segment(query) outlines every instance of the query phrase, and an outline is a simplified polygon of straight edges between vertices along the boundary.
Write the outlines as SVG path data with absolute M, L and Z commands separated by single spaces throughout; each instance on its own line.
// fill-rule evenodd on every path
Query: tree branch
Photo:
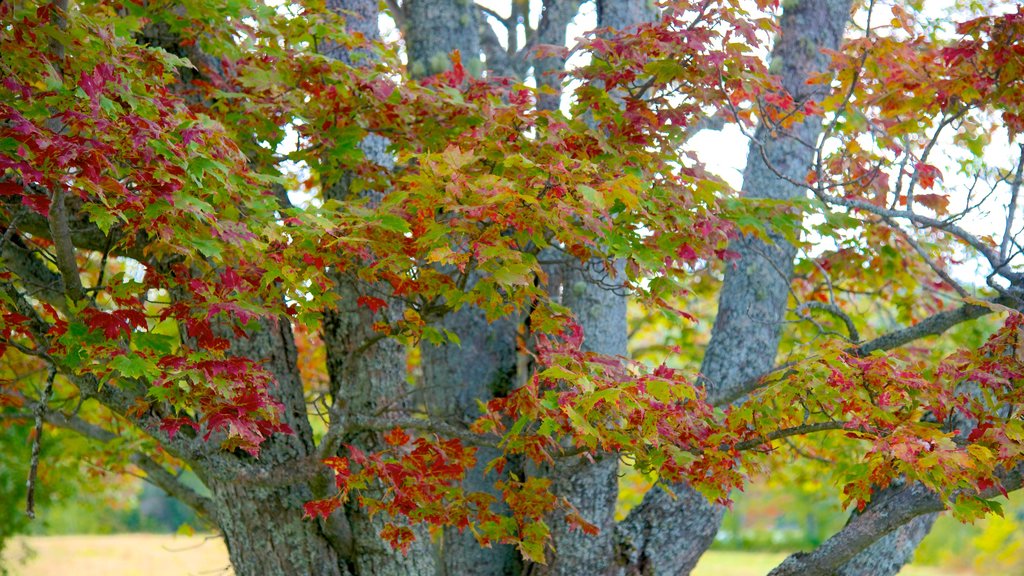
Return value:
M 209 517 L 212 509 L 211 501 L 181 482 L 178 477 L 170 472 L 151 457 L 141 452 L 136 452 L 130 456 L 130 461 L 146 474 L 145 480 L 160 488 L 170 495 L 183 502 L 202 516 Z M 72 431 L 103 443 L 116 439 L 118 435 L 104 428 L 91 423 L 76 416 L 66 414 L 62 412 L 46 412 L 46 421 L 52 425 Z
M 768 576 L 831 576 L 838 568 L 879 539 L 921 515 L 944 510 L 946 506 L 939 495 L 920 484 L 914 483 L 884 494 L 878 504 L 870 507 L 861 514 L 853 517 L 846 526 L 811 553 L 799 553 L 792 555 L 770 572 Z M 1020 489 L 1024 478 L 1024 463 L 1001 476 L 1002 488 L 1008 492 Z M 1000 494 L 999 489 L 995 487 L 971 495 L 990 498 Z
M 995 311 L 996 306 L 1016 306 L 1012 298 L 1001 296 L 985 302 L 994 305 L 994 307 L 982 304 L 966 304 L 956 309 L 937 313 L 914 325 L 890 332 L 846 350 L 856 356 L 866 356 L 873 352 L 891 350 L 922 338 L 940 335 L 959 324 L 979 318 Z M 731 394 L 714 399 L 713 404 L 717 406 L 724 406 L 762 387 L 764 377 L 790 366 L 789 364 L 775 367 L 770 371 L 746 382 L 741 386 L 733 390 Z
M 31 291 L 31 295 L 48 303 L 61 311 L 67 312 L 67 302 L 62 289 L 62 281 L 61 276 L 53 272 L 44 262 L 37 258 L 33 250 L 24 244 L 19 236 L 15 234 L 5 243 L 0 251 L 0 256 L 7 268 L 17 276 L 23 286 Z
M 212 501 L 181 482 L 179 477 L 173 474 L 150 457 L 140 452 L 137 452 L 131 456 L 131 462 L 140 468 L 146 474 L 145 480 L 160 488 L 170 495 L 192 508 L 198 515 L 209 518 L 212 516 Z
M 82 299 L 85 294 L 79 273 L 74 245 L 69 227 L 63 187 L 58 185 L 53 190 L 49 215 L 49 223 L 50 235 L 55 247 L 57 268 L 61 273 L 63 280 L 65 292 L 72 302 L 76 302 Z
M 940 335 L 955 326 L 964 322 L 971 321 L 994 312 L 994 308 L 985 305 L 966 304 L 956 309 L 937 313 L 912 326 L 890 332 L 862 344 L 850 351 L 859 356 L 865 356 L 875 351 L 880 351 L 890 350 L 925 337 Z M 996 305 L 1013 306 L 1014 302 L 1008 297 L 998 297 L 988 302 Z
M 26 515 L 31 519 L 35 519 L 35 491 L 41 448 L 43 425 L 44 418 L 47 411 L 47 405 L 52 395 L 53 389 L 53 384 L 56 374 L 56 368 L 51 366 L 45 387 L 34 409 L 34 416 L 35 420 L 33 432 L 30 466 L 27 482 L 26 503 Z

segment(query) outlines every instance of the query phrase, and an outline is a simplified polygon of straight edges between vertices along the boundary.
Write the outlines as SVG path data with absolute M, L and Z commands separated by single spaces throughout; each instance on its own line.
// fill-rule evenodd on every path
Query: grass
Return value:
M 780 563 L 787 557 L 787 553 L 734 552 L 729 551 L 710 551 L 702 557 L 691 576 L 763 576 Z M 900 572 L 900 576 L 972 576 L 967 572 L 955 572 L 935 567 L 917 566 L 907 566 Z
M 7 548 L 3 560 L 13 576 L 189 576 L 226 576 L 231 574 L 227 554 L 221 539 L 211 536 L 185 536 L 129 534 L 105 536 L 61 536 L 16 538 Z M 693 576 L 763 576 L 786 557 L 786 553 L 762 553 L 711 551 L 704 556 L 694 572 Z M 969 576 L 969 573 L 946 571 L 938 568 L 911 566 L 901 572 L 901 576 Z
M 231 574 L 226 550 L 221 539 L 209 536 L 184 536 L 137 534 L 99 536 L 57 536 L 16 538 L 4 552 L 4 561 L 13 576 L 224 576 Z

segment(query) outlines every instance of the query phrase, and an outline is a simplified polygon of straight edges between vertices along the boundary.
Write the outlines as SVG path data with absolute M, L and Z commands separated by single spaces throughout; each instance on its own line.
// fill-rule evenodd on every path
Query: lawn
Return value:
M 20 538 L 15 540 L 4 554 L 4 561 L 13 576 L 188 576 L 226 576 L 231 574 L 226 552 L 221 539 L 211 536 L 181 536 L 133 534 L 106 536 L 61 536 Z M 707 553 L 693 574 L 697 576 L 763 576 L 786 556 L 780 553 L 714 552 Z M 971 576 L 967 573 L 956 573 L 928 567 L 909 567 L 900 574 L 908 576 Z

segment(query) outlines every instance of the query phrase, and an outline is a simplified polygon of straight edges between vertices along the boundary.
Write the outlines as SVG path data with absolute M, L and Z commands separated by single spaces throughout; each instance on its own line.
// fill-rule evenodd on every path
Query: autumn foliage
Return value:
M 0 242 L 5 265 L 0 272 L 0 405 L 9 419 L 41 418 L 58 427 L 75 420 L 125 435 L 124 458 L 139 450 L 166 467 L 187 465 L 196 439 L 255 464 L 271 439 L 298 433 L 281 397 L 294 385 L 310 409 L 303 422 L 329 450 L 314 452 L 323 482 L 304 507 L 308 518 L 326 518 L 347 504 L 387 519 L 379 536 L 403 551 L 429 527 L 472 531 L 481 545 L 514 544 L 529 561 L 545 562 L 552 514 L 588 534 L 598 531 L 545 477 L 522 471 L 558 467 L 568 458 L 613 454 L 665 485 L 685 482 L 713 501 L 728 505 L 731 492 L 805 451 L 828 460 L 846 505 L 863 510 L 880 489 L 903 482 L 921 483 L 964 520 L 1000 509 L 994 496 L 1019 487 L 1024 443 L 1024 333 L 1016 243 L 971 233 L 957 219 L 963 199 L 948 191 L 965 174 L 996 174 L 984 157 L 992 141 L 1019 142 L 1024 129 L 1024 11 L 975 17 L 942 34 L 928 34 L 919 13 L 894 6 L 891 23 L 850 38 L 815 84 L 829 92 L 822 102 L 798 101 L 785 91 L 764 59 L 776 27 L 772 2 L 666 2 L 659 19 L 626 32 L 589 32 L 570 51 L 586 63 L 566 73 L 574 91 L 565 111 L 538 108 L 538 90 L 511 78 L 472 74 L 457 52 L 447 72 L 410 79 L 397 47 L 345 32 L 345 20 L 317 3 L 195 2 L 182 12 L 159 3 L 98 1 L 77 3 L 0 2 Z M 695 367 L 668 349 L 653 361 L 593 353 L 573 312 L 550 288 L 549 254 L 590 268 L 681 334 L 712 321 L 706 309 L 691 308 L 739 257 L 732 243 L 744 234 L 801 248 L 792 290 L 794 328 L 784 328 L 790 353 L 780 367 L 748 384 L 743 399 L 712 397 Z M 472 423 L 433 419 L 414 403 L 334 421 L 316 406 L 330 403 L 317 336 L 326 311 L 353 303 L 373 334 L 345 353 L 359 354 L 383 339 L 408 347 L 461 344 L 439 321 L 468 307 L 517 323 L 522 366 L 512 390 L 482 401 Z M 811 118 L 825 126 L 799 202 L 748 199 L 710 170 L 686 143 L 709 117 L 751 134 L 758 124 L 779 133 Z M 956 313 L 1005 316 L 980 347 L 887 344 L 877 313 L 883 309 L 908 330 Z M 294 329 L 305 382 L 286 381 L 245 343 Z M 948 272 L 956 261 L 972 259 L 988 267 L 988 291 L 965 290 Z M 465 490 L 467 470 L 484 465 L 494 490 Z M 964 157 L 944 162 L 933 149 L 943 128 Z M 382 164 L 365 143 L 376 138 L 392 160 Z M 344 198 L 323 192 L 341 178 L 348 184 Z M 498 457 L 478 463 L 482 446 L 498 449 Z M 57 374 L 44 394 L 38 371 Z M 350 56 L 329 58 L 319 48 L 330 45 Z

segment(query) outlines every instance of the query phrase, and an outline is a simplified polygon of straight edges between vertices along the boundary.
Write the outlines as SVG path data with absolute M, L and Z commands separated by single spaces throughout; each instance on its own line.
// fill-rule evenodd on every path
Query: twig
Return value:
M 52 396 L 54 379 L 56 375 L 56 367 L 51 365 L 46 385 L 34 411 L 35 415 L 34 433 L 32 447 L 30 467 L 27 483 L 26 502 L 26 515 L 31 519 L 35 519 L 35 492 L 41 448 L 41 443 L 44 418 L 47 404 Z
M 1024 143 L 1020 147 L 1021 153 L 1018 162 L 1014 179 L 1011 185 L 1011 197 L 1008 209 L 1004 233 L 1000 248 L 1000 256 L 1004 261 L 1007 260 L 1007 255 L 1008 247 L 1012 233 L 1012 226 L 1015 216 L 1018 195 L 1024 178 Z

